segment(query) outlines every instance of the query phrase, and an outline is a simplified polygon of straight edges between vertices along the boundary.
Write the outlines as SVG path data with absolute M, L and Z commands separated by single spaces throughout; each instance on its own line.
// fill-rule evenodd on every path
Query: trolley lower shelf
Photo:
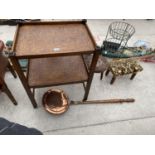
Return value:
M 32 88 L 43 87 L 55 85 L 67 84 L 72 83 L 78 83 L 83 82 L 88 80 L 88 74 L 83 59 L 81 55 L 77 55 L 75 56 L 68 56 L 54 57 L 42 58 L 30 59 L 29 62 L 27 78 L 29 86 Z

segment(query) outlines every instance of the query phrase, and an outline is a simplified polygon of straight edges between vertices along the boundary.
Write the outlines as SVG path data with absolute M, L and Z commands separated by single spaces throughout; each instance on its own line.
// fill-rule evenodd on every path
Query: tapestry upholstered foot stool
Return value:
M 133 80 L 137 73 L 143 70 L 142 66 L 139 64 L 138 63 L 135 59 L 133 59 L 129 58 L 131 59 L 122 59 L 112 60 L 110 63 L 108 68 L 106 72 L 106 77 L 109 73 L 110 71 L 113 75 L 113 76 L 111 80 L 110 84 L 113 84 L 115 81 L 117 76 L 121 76 L 129 74 L 131 74 L 130 80 Z

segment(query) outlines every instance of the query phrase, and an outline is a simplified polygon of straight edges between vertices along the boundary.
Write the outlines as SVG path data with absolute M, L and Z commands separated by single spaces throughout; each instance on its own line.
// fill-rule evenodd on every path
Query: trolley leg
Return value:
M 17 79 L 17 76 L 13 68 L 10 63 L 9 61 L 8 66 L 8 68 L 10 72 L 11 72 L 15 79 L 16 77 Z
M 83 86 L 85 91 L 86 91 L 86 87 L 85 82 L 83 82 Z
M 89 74 L 88 81 L 86 87 L 85 95 L 84 96 L 83 101 L 87 100 L 91 85 L 95 70 L 96 66 L 99 56 L 99 51 L 95 51 L 92 61 Z
M 34 97 L 35 97 L 35 88 L 32 88 L 32 92 Z
M 34 98 L 33 93 L 32 93 L 30 88 L 29 87 L 25 76 L 24 75 L 23 71 L 22 71 L 17 58 L 15 57 L 10 57 L 11 63 L 12 61 L 13 66 L 17 73 L 26 91 L 28 96 L 29 96 L 29 97 L 34 108 L 37 108 L 37 104 Z

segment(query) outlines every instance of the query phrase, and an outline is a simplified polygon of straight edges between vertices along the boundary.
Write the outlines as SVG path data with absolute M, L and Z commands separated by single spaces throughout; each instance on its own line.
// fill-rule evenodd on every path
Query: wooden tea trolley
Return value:
M 80 21 L 65 21 L 43 22 L 37 22 L 19 23 L 17 27 L 16 33 L 14 39 L 14 43 L 12 48 L 12 52 L 10 58 L 13 65 L 33 105 L 35 109 L 37 106 L 34 96 L 34 89 L 37 88 L 51 86 L 67 84 L 80 83 L 86 83 L 85 88 L 85 94 L 83 100 L 87 100 L 94 72 L 100 51 L 100 48 L 98 48 L 89 29 L 87 25 L 86 20 Z M 92 53 L 94 54 L 91 65 L 90 70 L 88 70 L 86 66 L 83 58 L 83 54 L 90 54 Z M 19 59 L 28 59 L 29 63 L 26 75 L 23 72 L 18 62 Z

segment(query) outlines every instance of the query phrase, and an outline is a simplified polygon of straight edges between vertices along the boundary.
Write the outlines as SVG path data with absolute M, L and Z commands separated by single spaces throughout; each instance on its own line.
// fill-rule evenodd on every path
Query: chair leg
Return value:
M 109 69 L 108 69 L 105 74 L 107 77 L 110 71 Z
M 101 72 L 100 79 L 101 81 L 103 78 L 103 73 L 105 72 Z
M 3 90 L 7 95 L 13 103 L 15 105 L 17 105 L 17 102 L 8 88 L 6 84 L 7 83 L 4 83 L 3 88 Z
M 133 73 L 131 77 L 130 76 L 130 80 L 133 80 L 136 75 L 136 73 Z
M 116 78 L 114 75 L 113 76 L 110 83 L 111 85 L 115 82 Z
M 17 76 L 13 68 L 10 63 L 9 61 L 8 68 L 10 72 L 11 72 L 15 79 L 16 77 L 17 79 Z

